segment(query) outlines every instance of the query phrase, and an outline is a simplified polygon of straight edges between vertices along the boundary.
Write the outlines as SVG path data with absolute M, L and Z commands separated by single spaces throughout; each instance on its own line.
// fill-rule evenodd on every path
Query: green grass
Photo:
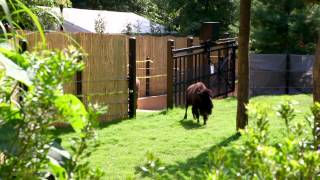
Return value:
M 204 171 L 208 158 L 208 153 L 214 149 L 219 147 L 241 142 L 241 137 L 237 136 L 236 131 L 236 107 L 237 103 L 235 98 L 226 98 L 228 99 L 214 100 L 214 110 L 208 121 L 206 126 L 203 126 L 203 120 L 198 124 L 192 119 L 191 108 L 189 108 L 188 119 L 182 121 L 184 114 L 184 108 L 176 108 L 167 112 L 138 112 L 137 117 L 131 120 L 115 121 L 105 124 L 98 130 L 99 139 L 101 144 L 93 153 L 89 160 L 93 167 L 99 167 L 106 172 L 105 179 L 124 179 L 127 177 L 133 177 L 142 178 L 136 172 L 136 167 L 145 163 L 145 155 L 148 151 L 154 153 L 164 164 L 166 168 L 163 177 L 165 179 L 201 179 L 204 175 Z M 303 121 L 305 113 L 310 112 L 309 108 L 312 103 L 312 97 L 309 95 L 297 95 L 293 96 L 261 96 L 250 99 L 251 101 L 267 103 L 272 107 L 278 104 L 283 100 L 287 98 L 291 98 L 299 102 L 296 109 L 299 110 L 296 117 L 296 121 Z M 284 129 L 284 122 L 280 121 L 275 115 L 275 113 L 271 113 L 270 124 L 271 138 L 274 143 L 281 137 L 281 130 Z M 2 149 L 9 140 L 12 133 L 12 126 L 0 128 L 0 149 Z M 69 139 L 76 134 L 64 130 L 59 130 L 58 132 L 64 141 L 64 145 L 68 144 Z M 271 107 L 269 112 L 275 112 Z
M 215 148 L 222 146 L 226 146 L 230 143 L 236 142 L 242 140 L 236 134 L 235 120 L 236 114 L 236 99 L 232 98 L 226 99 L 214 100 L 214 109 L 213 114 L 209 119 L 206 126 L 203 126 L 203 120 L 200 121 L 201 125 L 198 125 L 192 118 L 191 110 L 189 107 L 188 119 L 183 121 L 184 109 L 180 108 L 176 108 L 168 112 L 153 112 L 155 113 L 138 112 L 136 119 L 119 121 L 114 122 L 104 125 L 98 132 L 101 145 L 93 154 L 90 158 L 91 165 L 102 168 L 106 173 L 106 179 L 122 179 L 133 176 L 139 177 L 136 173 L 135 168 L 145 162 L 145 154 L 149 151 L 155 154 L 165 165 L 166 169 L 164 178 L 171 179 L 187 179 L 191 177 L 202 177 L 204 174 L 203 170 L 208 159 L 207 154 Z M 297 95 L 293 96 L 262 96 L 251 99 L 253 101 L 263 102 L 274 106 L 284 99 L 289 97 L 299 102 L 297 106 L 298 111 L 296 121 L 302 121 L 312 102 L 312 97 L 309 95 Z M 284 127 L 284 123 L 277 118 L 272 113 L 270 123 L 271 135 L 274 142 L 281 137 L 281 131 Z M 64 140 L 68 140 L 74 134 L 71 133 L 62 135 Z

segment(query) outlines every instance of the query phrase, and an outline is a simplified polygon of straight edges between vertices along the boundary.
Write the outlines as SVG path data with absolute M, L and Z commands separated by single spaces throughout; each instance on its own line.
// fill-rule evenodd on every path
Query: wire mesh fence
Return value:
M 249 64 L 250 96 L 264 95 L 287 94 L 312 93 L 312 71 L 314 56 L 310 55 L 278 54 L 251 54 Z

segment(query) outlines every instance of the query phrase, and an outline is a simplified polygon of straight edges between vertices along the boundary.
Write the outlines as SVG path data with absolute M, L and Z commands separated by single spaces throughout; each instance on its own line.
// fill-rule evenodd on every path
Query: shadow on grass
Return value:
M 159 115 L 167 115 L 168 113 L 168 111 L 166 110 L 162 110 L 164 111 L 159 112 Z
M 160 175 L 164 179 L 205 179 L 206 177 L 206 168 L 208 168 L 209 154 L 209 153 L 214 151 L 216 149 L 227 145 L 236 140 L 240 138 L 240 133 L 235 133 L 235 134 L 231 136 L 217 144 L 213 146 L 207 151 L 202 153 L 195 157 L 187 159 L 187 160 L 182 162 L 178 162 L 175 164 L 166 166 L 165 172 Z
M 152 112 L 147 112 L 150 114 L 143 116 L 147 118 L 148 117 L 152 117 L 162 115 L 167 115 L 168 113 L 168 111 L 166 110 L 161 110 L 163 111 L 160 111 L 156 112 L 158 111 Z
M 193 120 L 189 120 L 183 119 L 179 121 L 180 123 L 184 128 L 188 130 L 192 129 L 196 129 L 202 127 L 204 126 L 200 123 L 202 122 L 198 123 L 195 123 L 197 122 Z
M 136 120 L 135 119 L 135 118 L 130 119 L 130 118 L 126 119 L 121 119 L 106 121 L 100 123 L 99 128 L 100 129 L 106 128 L 113 125 L 116 125 L 124 121 Z
M 123 119 L 119 119 L 107 121 L 101 122 L 98 128 L 100 129 L 107 128 L 107 127 L 119 124 L 125 121 L 129 121 L 133 120 L 133 121 L 137 119 L 135 118 L 131 118 L 133 119 L 127 118 Z M 148 112 L 149 114 L 142 117 L 147 118 L 148 118 L 161 115 L 167 115 L 167 111 L 165 110 L 158 112 Z M 140 116 L 137 118 L 141 118 Z
M 238 99 L 234 96 L 230 96 L 228 97 L 223 99 L 224 101 L 229 102 L 237 100 Z

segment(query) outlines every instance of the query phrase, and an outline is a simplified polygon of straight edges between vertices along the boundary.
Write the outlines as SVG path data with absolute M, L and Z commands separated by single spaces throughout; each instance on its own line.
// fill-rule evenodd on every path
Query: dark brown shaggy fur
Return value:
M 192 105 L 192 110 L 193 118 L 196 119 L 199 124 L 199 115 L 203 116 L 204 121 L 204 125 L 205 125 L 209 115 L 213 112 L 212 111 L 213 106 L 211 98 L 212 94 L 211 90 L 207 88 L 206 87 L 202 82 L 198 82 L 196 83 L 191 85 L 187 88 L 186 97 L 186 109 L 184 119 L 188 118 L 187 117 L 187 112 L 188 106 Z

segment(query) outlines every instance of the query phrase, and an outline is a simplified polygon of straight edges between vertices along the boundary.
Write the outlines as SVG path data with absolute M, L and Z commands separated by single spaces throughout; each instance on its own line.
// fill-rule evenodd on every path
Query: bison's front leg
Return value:
M 204 125 L 206 125 L 206 121 L 208 120 L 208 114 L 202 114 L 204 121 Z
M 188 105 L 186 105 L 186 107 L 184 119 L 187 119 L 187 113 Z
M 197 119 L 197 123 L 199 123 L 199 112 L 197 107 L 193 106 L 192 109 L 192 111 L 194 119 Z

